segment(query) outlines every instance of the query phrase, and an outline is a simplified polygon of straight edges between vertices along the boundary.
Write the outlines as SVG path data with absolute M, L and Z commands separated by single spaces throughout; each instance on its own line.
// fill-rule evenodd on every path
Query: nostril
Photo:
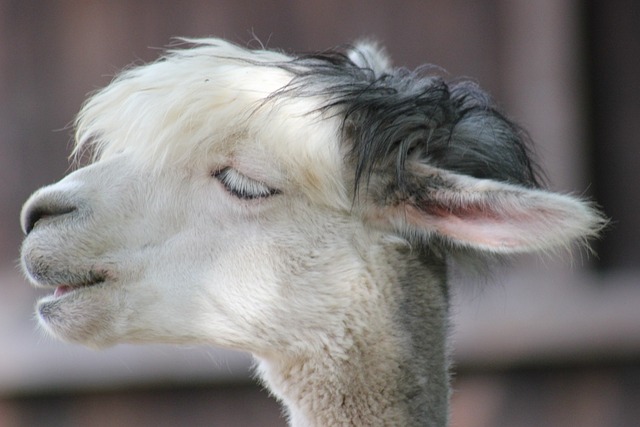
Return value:
M 45 218 L 59 216 L 70 213 L 77 209 L 73 206 L 40 205 L 35 205 L 28 208 L 24 215 L 24 221 L 23 226 L 25 234 L 29 234 L 33 229 L 37 222 Z

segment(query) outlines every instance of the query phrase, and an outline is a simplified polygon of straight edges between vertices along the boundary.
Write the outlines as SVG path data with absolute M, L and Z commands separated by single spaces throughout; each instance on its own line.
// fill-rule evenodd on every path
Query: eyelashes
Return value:
M 239 199 L 246 200 L 251 200 L 269 197 L 280 193 L 280 191 L 272 188 L 263 183 L 244 176 L 234 169 L 227 167 L 213 173 L 212 176 L 218 180 L 225 188 L 232 195 Z

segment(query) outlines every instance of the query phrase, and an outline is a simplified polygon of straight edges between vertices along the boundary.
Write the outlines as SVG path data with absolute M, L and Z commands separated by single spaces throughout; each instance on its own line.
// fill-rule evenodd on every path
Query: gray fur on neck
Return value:
M 367 311 L 368 319 L 362 319 L 363 311 L 352 312 L 351 317 L 365 320 L 368 329 L 357 332 L 347 324 L 344 333 L 351 345 L 347 348 L 319 353 L 272 359 L 261 359 L 258 369 L 261 376 L 276 396 L 287 406 L 292 425 L 316 426 L 325 425 L 441 426 L 447 425 L 449 392 L 448 358 L 446 341 L 448 308 L 445 261 L 434 254 L 404 246 L 396 247 L 388 253 L 387 262 L 393 266 L 393 271 L 386 270 L 374 278 L 374 283 L 363 283 L 358 285 L 374 287 L 378 299 L 372 299 Z M 362 308 L 354 303 L 353 310 Z
M 402 374 L 399 384 L 408 404 L 409 422 L 406 426 L 443 426 L 447 424 L 450 388 L 449 383 L 449 359 L 447 343 L 448 327 L 448 291 L 446 277 L 446 262 L 431 251 L 426 251 L 418 255 L 397 284 L 402 292 L 399 310 L 396 314 L 397 322 L 403 330 L 408 331 L 410 341 L 407 346 L 409 353 L 402 366 Z

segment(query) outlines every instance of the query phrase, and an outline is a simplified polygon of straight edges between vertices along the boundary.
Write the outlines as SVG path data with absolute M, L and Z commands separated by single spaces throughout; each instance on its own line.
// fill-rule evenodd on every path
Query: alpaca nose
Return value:
M 77 210 L 75 205 L 62 197 L 51 194 L 35 195 L 31 197 L 23 207 L 21 215 L 21 224 L 23 232 L 27 235 L 32 231 L 38 222 L 46 218 L 52 218 L 68 214 Z

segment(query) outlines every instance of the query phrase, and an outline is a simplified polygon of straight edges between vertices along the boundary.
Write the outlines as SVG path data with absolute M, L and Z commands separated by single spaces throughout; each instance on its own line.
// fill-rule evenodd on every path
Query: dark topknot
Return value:
M 335 50 L 322 53 L 302 56 L 279 66 L 293 73 L 295 77 L 289 85 L 274 95 L 303 96 L 323 96 L 328 99 L 321 109 L 343 115 L 343 136 L 352 144 L 350 148 L 356 171 L 355 180 L 356 189 L 363 179 L 367 182 L 374 170 L 394 166 L 400 190 L 404 187 L 405 163 L 409 155 L 433 166 L 479 178 L 486 178 L 531 187 L 539 187 L 539 180 L 529 152 L 527 134 L 501 113 L 489 95 L 470 80 L 447 81 L 436 73 L 436 67 L 425 66 L 414 72 L 400 68 L 376 77 L 373 70 L 360 68 L 343 53 Z

